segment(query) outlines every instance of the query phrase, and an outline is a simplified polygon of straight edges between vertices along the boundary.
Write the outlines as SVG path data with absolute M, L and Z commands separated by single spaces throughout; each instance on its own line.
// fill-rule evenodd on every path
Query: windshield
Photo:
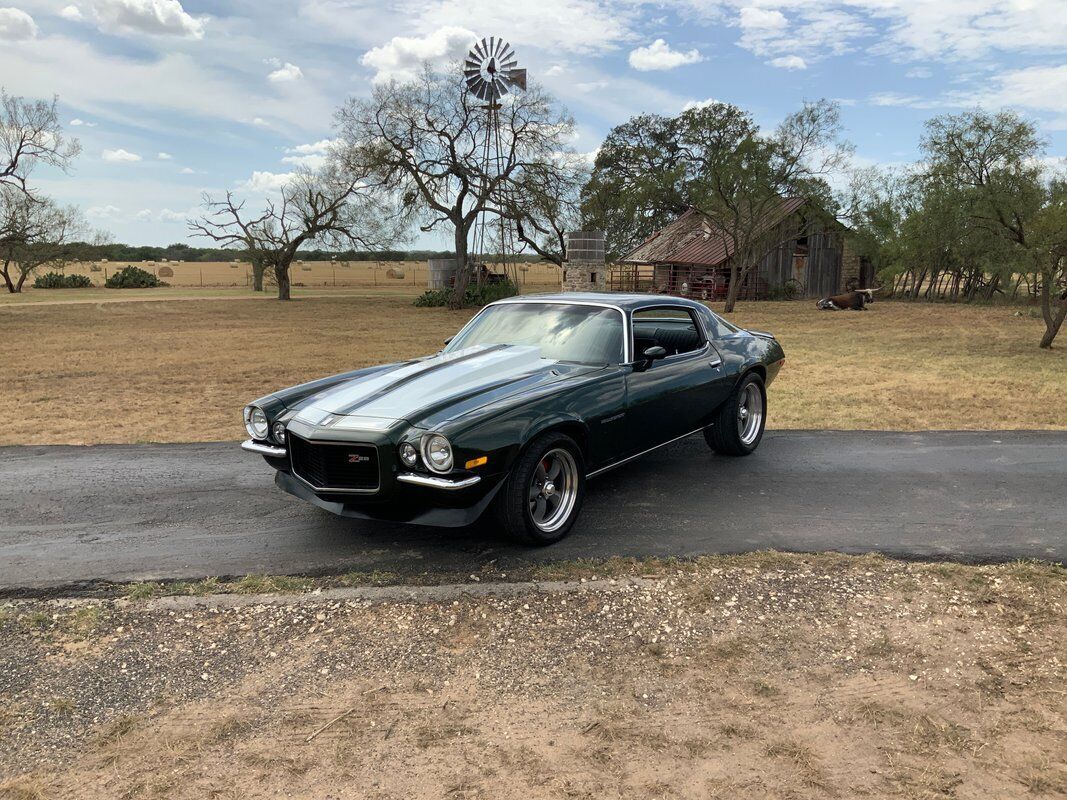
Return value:
M 623 316 L 616 309 L 578 305 L 532 302 L 528 303 L 509 303 L 488 307 L 451 341 L 444 352 L 450 352 L 477 345 L 529 345 L 541 347 L 541 358 L 587 364 L 615 364 L 623 361 Z

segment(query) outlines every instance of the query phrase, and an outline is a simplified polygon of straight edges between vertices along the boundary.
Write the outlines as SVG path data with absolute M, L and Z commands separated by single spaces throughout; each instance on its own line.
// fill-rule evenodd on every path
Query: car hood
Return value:
M 315 426 L 326 425 L 333 429 L 386 430 L 401 419 L 418 426 L 431 418 L 438 421 L 482 405 L 565 378 L 574 373 L 590 371 L 591 367 L 577 367 L 542 358 L 538 346 L 480 345 L 393 366 L 334 386 L 307 399 L 295 415 L 296 420 Z

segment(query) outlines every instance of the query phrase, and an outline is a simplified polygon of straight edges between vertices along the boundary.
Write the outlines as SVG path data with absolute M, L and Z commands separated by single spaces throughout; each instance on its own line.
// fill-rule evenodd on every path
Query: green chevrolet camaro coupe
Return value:
M 490 505 L 507 534 L 520 542 L 543 546 L 566 536 L 580 512 L 587 480 L 691 434 L 702 433 L 711 450 L 731 457 L 751 454 L 761 441 L 766 418 L 766 390 L 784 363 L 783 349 L 771 334 L 739 329 L 697 302 L 673 297 L 615 294 L 564 294 L 515 297 L 485 306 L 436 355 L 337 375 L 268 394 L 243 409 L 250 437 L 241 447 L 262 456 L 277 470 L 276 483 L 286 491 L 338 515 L 444 526 L 461 526 L 475 522 Z

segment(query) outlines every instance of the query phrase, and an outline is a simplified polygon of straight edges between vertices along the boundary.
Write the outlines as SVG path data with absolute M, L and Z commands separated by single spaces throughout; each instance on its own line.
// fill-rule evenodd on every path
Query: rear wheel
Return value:
M 731 395 L 720 408 L 712 425 L 704 430 L 706 443 L 718 454 L 733 456 L 745 456 L 755 451 L 761 441 L 766 421 L 766 393 L 764 383 L 758 374 L 750 373 L 740 382 Z
M 508 536 L 518 542 L 531 545 L 546 545 L 558 541 L 566 536 L 578 515 L 584 495 L 584 465 L 581 452 L 574 440 L 561 433 L 549 433 L 535 439 L 521 454 L 496 500 L 496 515 Z

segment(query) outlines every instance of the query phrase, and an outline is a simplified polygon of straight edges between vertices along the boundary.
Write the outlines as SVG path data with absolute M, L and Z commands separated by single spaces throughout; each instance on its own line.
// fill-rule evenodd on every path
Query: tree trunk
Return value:
M 1053 289 L 1057 272 L 1058 257 L 1051 270 L 1043 275 L 1041 294 L 1042 315 L 1046 325 L 1046 329 L 1040 343 L 1041 349 L 1051 349 L 1054 340 L 1067 315 L 1067 291 L 1060 298 L 1060 305 L 1056 309 L 1053 299 Z
M 263 288 L 264 275 L 266 268 L 266 259 L 262 256 L 253 256 L 251 263 L 252 269 L 253 291 L 262 292 Z
M 11 280 L 9 273 L 9 264 L 5 263 L 0 273 L 2 274 L 8 291 L 13 294 L 19 292 Z
M 17 293 L 21 293 L 25 282 L 30 274 L 29 272 L 20 272 L 20 274 L 16 284 L 14 292 Z
M 290 278 L 290 270 L 292 259 L 279 259 L 274 266 L 278 290 L 278 299 L 281 301 L 288 301 L 291 299 Z
M 455 223 L 455 244 L 456 270 L 453 290 L 449 302 L 449 308 L 458 309 L 463 307 L 465 303 L 465 294 L 470 278 L 470 267 L 468 263 L 467 240 L 467 230 L 462 220 Z
M 730 277 L 725 305 L 724 308 L 724 313 L 733 313 L 736 302 L 740 289 L 741 280 L 740 271 L 735 260 L 730 263 Z

